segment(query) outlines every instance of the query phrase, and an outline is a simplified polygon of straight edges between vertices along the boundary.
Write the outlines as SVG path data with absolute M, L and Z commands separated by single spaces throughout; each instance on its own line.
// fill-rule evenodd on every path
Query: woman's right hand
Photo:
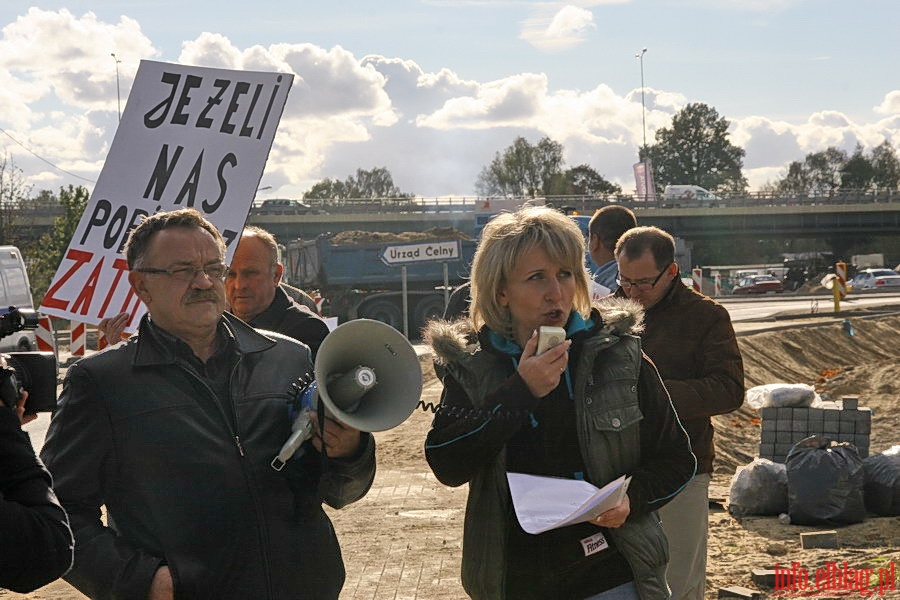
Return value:
M 560 378 L 567 367 L 568 361 L 568 350 L 571 345 L 571 339 L 566 341 L 545 351 L 539 355 L 535 354 L 537 348 L 538 338 L 536 331 L 525 345 L 519 363 L 518 372 L 532 394 L 537 398 L 542 398 L 551 393 L 559 384 Z

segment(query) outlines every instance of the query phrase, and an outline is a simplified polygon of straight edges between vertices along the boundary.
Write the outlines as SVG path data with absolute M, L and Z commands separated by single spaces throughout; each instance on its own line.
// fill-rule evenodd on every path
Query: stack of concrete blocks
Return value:
M 760 409 L 762 423 L 759 456 L 780 463 L 784 463 L 790 450 L 794 444 L 812 435 L 821 435 L 833 441 L 852 443 L 858 450 L 861 458 L 868 457 L 872 413 L 870 408 L 858 406 L 858 396 L 844 396 L 839 402 L 826 402 L 818 408 L 776 407 L 764 407 Z

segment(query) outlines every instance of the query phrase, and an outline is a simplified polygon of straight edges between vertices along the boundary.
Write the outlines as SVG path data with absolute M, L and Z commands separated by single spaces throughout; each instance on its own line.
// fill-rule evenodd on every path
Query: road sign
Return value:
M 426 262 L 444 262 L 461 260 L 461 249 L 459 240 L 396 245 L 386 246 L 379 258 L 388 266 L 401 266 Z

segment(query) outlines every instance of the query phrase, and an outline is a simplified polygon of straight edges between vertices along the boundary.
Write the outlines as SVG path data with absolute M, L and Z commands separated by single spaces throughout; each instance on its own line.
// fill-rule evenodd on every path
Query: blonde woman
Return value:
M 442 402 L 425 443 L 426 458 L 438 479 L 448 486 L 470 485 L 464 535 L 462 577 L 465 590 L 474 598 L 545 598 L 662 599 L 669 597 L 665 577 L 667 546 L 656 512 L 691 479 L 696 464 L 686 437 L 653 364 L 642 354 L 638 337 L 642 316 L 639 304 L 608 297 L 595 307 L 590 306 L 582 233 L 571 219 L 548 208 L 527 208 L 498 216 L 486 226 L 472 266 L 470 318 L 453 324 L 439 321 L 429 325 L 426 336 L 444 369 Z M 633 477 L 626 496 L 620 504 L 592 521 L 531 535 L 520 527 L 513 511 L 506 476 L 507 471 L 586 480 L 600 487 L 624 474 Z M 536 331 L 541 325 L 564 327 L 567 340 L 538 355 Z

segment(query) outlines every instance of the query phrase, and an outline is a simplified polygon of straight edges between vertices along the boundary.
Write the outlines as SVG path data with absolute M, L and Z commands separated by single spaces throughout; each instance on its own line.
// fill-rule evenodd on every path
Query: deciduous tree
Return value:
M 808 154 L 804 161 L 804 167 L 807 172 L 811 193 L 824 194 L 831 194 L 841 186 L 841 171 L 848 158 L 846 152 L 835 147 L 828 147 L 824 151 Z
M 871 156 L 871 162 L 874 172 L 872 183 L 875 188 L 882 190 L 886 189 L 893 190 L 897 190 L 900 186 L 900 161 L 897 156 L 896 152 L 890 142 L 886 140 L 873 149 Z
M 415 194 L 403 193 L 394 183 L 390 171 L 384 167 L 377 167 L 370 170 L 357 169 L 356 174 L 348 176 L 344 182 L 327 178 L 317 183 L 304 194 L 304 199 L 370 199 L 377 198 L 400 199 L 412 198 Z
M 21 210 L 31 192 L 31 186 L 28 184 L 23 170 L 17 166 L 10 154 L 6 153 L 0 157 L 0 244 L 17 245 L 23 245 L 24 239 L 19 235 L 22 231 L 20 222 L 22 218 Z
M 530 144 L 524 137 L 518 137 L 502 152 L 497 152 L 491 163 L 483 168 L 476 181 L 475 186 L 478 193 L 485 196 L 533 197 L 550 194 L 553 188 L 554 179 L 562 175 L 564 162 L 562 145 L 545 136 L 535 145 Z
M 621 186 L 608 181 L 594 169 L 586 164 L 582 164 L 565 171 L 563 179 L 567 187 L 564 193 L 574 195 L 597 196 L 616 194 L 621 194 Z
M 685 184 L 698 185 L 714 192 L 744 192 L 748 185 L 742 173 L 744 150 L 728 140 L 728 121 L 719 115 L 715 109 L 701 103 L 691 103 L 674 115 L 671 127 L 658 129 L 655 134 L 656 143 L 640 153 L 642 159 L 648 155 L 652 162 L 655 183 L 661 187 L 671 184 Z
M 55 219 L 51 231 L 27 248 L 29 276 L 35 306 L 39 305 L 53 277 L 74 234 L 89 199 L 89 192 L 82 186 L 75 187 L 71 186 L 60 188 L 59 197 L 54 199 L 49 191 L 42 191 L 36 200 L 49 204 L 53 199 L 63 209 L 63 213 Z
M 862 145 L 858 143 L 852 155 L 843 165 L 840 171 L 840 189 L 845 190 L 867 190 L 871 188 L 874 176 L 874 168 L 870 160 L 864 153 Z

